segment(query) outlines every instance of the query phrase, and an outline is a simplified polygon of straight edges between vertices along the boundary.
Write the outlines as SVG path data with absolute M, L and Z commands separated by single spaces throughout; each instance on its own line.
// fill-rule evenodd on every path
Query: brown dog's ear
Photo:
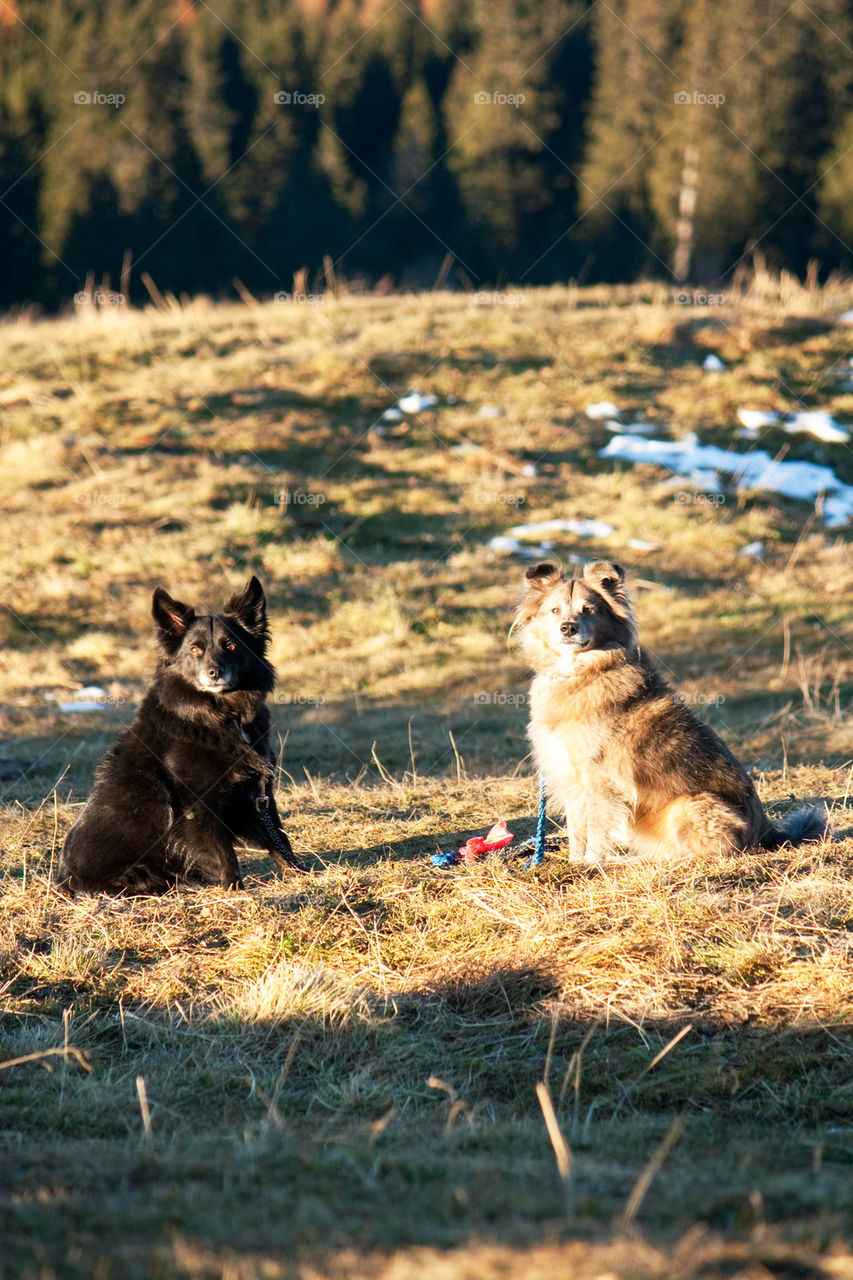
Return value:
M 157 587 L 153 593 L 152 612 L 160 642 L 166 650 L 173 651 L 178 648 L 188 628 L 194 620 L 196 615 L 192 607 L 173 599 L 163 588 Z
M 541 562 L 527 569 L 525 573 L 525 588 L 527 592 L 534 591 L 543 591 L 554 585 L 561 578 L 561 567 L 553 562 Z
M 622 566 L 614 563 L 601 561 L 585 565 L 583 572 L 583 578 L 592 585 L 600 588 L 612 594 L 618 592 L 624 584 L 626 572 Z
M 531 566 L 525 571 L 523 592 L 517 606 L 515 618 L 510 629 L 509 638 L 511 642 L 517 639 L 537 615 L 547 592 L 563 579 L 563 571 L 559 564 L 551 562 L 541 562 Z

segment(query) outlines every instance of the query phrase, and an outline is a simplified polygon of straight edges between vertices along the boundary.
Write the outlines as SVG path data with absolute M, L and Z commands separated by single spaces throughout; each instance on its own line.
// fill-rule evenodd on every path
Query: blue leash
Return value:
M 532 845 L 534 850 L 533 856 L 525 861 L 525 871 L 543 864 L 546 848 L 546 839 L 545 835 L 546 823 L 546 793 L 544 775 L 540 772 L 539 779 L 539 797 L 536 832 L 535 837 L 524 842 L 519 848 L 523 849 Z
M 540 773 L 539 782 L 539 801 L 534 854 L 530 865 L 537 866 L 543 864 L 546 848 L 546 839 L 545 835 L 546 823 L 546 792 L 544 775 Z

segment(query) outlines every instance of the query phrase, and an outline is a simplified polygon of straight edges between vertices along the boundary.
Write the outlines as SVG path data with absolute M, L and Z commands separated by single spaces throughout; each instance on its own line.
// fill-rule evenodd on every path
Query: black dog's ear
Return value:
M 192 607 L 175 600 L 162 588 L 158 587 L 153 594 L 152 613 L 158 633 L 158 638 L 163 647 L 170 651 L 178 648 L 188 628 L 194 620 L 196 615 Z
M 223 613 L 236 617 L 245 630 L 264 639 L 268 638 L 265 592 L 257 577 L 253 576 L 242 591 L 234 595 L 226 602 Z
M 550 588 L 560 579 L 562 571 L 559 565 L 551 562 L 540 562 L 525 571 L 525 591 L 543 591 Z
M 592 585 L 600 588 L 612 594 L 619 592 L 624 583 L 626 572 L 621 565 L 609 562 L 600 561 L 585 565 L 583 572 L 584 579 Z

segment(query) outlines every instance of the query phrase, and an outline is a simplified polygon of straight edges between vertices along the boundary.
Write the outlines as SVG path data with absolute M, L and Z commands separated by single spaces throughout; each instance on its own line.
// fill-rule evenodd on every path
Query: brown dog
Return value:
M 565 813 L 571 857 L 596 862 L 620 849 L 652 857 L 738 851 L 754 846 L 774 848 L 821 836 L 827 820 L 822 805 L 789 815 L 781 827 L 770 823 L 746 771 L 711 728 L 699 721 L 667 683 L 638 642 L 634 614 L 624 588 L 625 571 L 618 565 L 599 562 L 585 565 L 582 578 L 570 578 L 557 564 L 543 563 L 529 568 L 513 628 L 535 673 L 531 686 L 529 737 L 550 798 Z

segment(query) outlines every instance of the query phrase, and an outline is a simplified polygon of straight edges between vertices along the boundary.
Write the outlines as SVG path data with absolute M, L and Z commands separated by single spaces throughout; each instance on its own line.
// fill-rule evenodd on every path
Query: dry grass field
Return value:
M 0 1276 L 5 1280 L 325 1277 L 630 1280 L 853 1276 L 853 742 L 851 732 L 853 559 L 845 532 L 826 528 L 813 505 L 766 495 L 706 494 L 661 470 L 600 459 L 610 431 L 583 410 L 605 398 L 664 434 L 739 448 L 737 408 L 828 408 L 841 423 L 853 422 L 853 330 L 834 323 L 853 293 L 758 279 L 717 306 L 682 306 L 661 286 L 478 295 L 362 296 L 244 306 L 168 300 L 143 312 L 85 309 L 60 320 L 19 319 L 0 326 L 0 725 Z M 607 536 L 554 535 L 554 554 L 629 565 L 644 639 L 686 697 L 746 761 L 772 814 L 820 797 L 830 810 L 831 836 L 799 849 L 665 865 L 575 866 L 556 848 L 537 872 L 511 856 L 437 870 L 429 856 L 484 831 L 502 814 L 521 839 L 533 831 L 537 790 L 525 739 L 527 673 L 506 639 L 525 559 L 487 545 L 519 522 L 595 517 L 613 527 Z M 91 784 L 94 763 L 130 718 L 153 667 L 150 594 L 158 583 L 182 599 L 217 606 L 255 572 L 270 595 L 281 813 L 308 870 L 280 879 L 260 853 L 243 852 L 246 892 L 188 889 L 155 899 L 62 898 L 51 886 L 57 850 Z M 758 444 L 775 455 L 825 463 L 853 483 L 852 448 L 769 427 Z M 394 421 L 381 416 L 412 388 L 438 402 Z M 102 709 L 63 711 L 90 684 L 105 691 Z M 723 372 L 702 370 L 709 351 L 726 362 Z

